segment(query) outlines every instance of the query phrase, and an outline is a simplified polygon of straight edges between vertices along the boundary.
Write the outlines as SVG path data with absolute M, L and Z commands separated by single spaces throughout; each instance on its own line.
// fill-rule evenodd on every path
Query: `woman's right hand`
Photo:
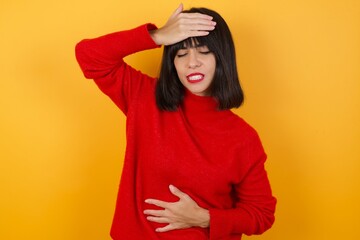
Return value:
M 183 9 L 183 5 L 181 3 L 179 6 L 170 17 L 164 26 L 158 29 L 149 32 L 156 45 L 171 45 L 186 39 L 190 37 L 195 37 L 204 36 L 208 35 L 210 31 L 214 30 L 216 22 L 212 21 L 212 17 L 211 16 L 199 13 L 182 13 Z

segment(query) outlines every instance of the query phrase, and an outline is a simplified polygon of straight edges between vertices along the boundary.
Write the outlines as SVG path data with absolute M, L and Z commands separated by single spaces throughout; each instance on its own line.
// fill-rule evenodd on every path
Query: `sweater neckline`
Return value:
M 194 94 L 188 90 L 186 89 L 185 91 L 183 104 L 182 105 L 183 109 L 187 112 L 191 111 L 202 112 L 213 112 L 218 111 L 218 103 L 216 99 L 214 97 L 210 96 L 199 96 Z

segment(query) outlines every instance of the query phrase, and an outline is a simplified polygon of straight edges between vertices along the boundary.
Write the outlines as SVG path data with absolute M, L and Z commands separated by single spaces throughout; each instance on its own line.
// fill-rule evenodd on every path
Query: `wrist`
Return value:
M 202 228 L 208 228 L 210 224 L 210 214 L 208 210 L 206 209 L 200 208 L 199 211 L 199 222 L 198 226 Z
M 150 36 L 157 45 L 161 45 L 163 44 L 159 41 L 158 34 L 157 35 L 158 31 L 157 30 L 159 29 L 153 29 L 155 30 L 150 30 L 149 32 Z

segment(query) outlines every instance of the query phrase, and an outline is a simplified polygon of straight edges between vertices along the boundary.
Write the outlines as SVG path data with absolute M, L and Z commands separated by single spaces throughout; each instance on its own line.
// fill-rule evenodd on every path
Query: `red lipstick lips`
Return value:
M 201 82 L 204 78 L 204 74 L 200 73 L 192 73 L 186 76 L 188 82 L 191 83 L 196 83 Z

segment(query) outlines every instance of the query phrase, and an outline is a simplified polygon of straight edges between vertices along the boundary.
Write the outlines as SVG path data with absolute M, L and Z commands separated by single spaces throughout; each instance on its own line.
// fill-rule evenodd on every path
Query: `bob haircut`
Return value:
M 240 107 L 244 100 L 244 96 L 238 77 L 234 44 L 232 38 L 231 33 L 224 19 L 215 11 L 205 8 L 192 8 L 183 12 L 188 13 L 200 13 L 212 16 L 216 24 L 215 29 L 206 36 L 189 38 L 175 44 L 166 46 L 164 48 L 159 78 L 156 84 L 156 88 L 155 92 L 157 105 L 160 110 L 171 111 L 176 111 L 181 104 L 184 98 L 185 88 L 179 80 L 174 63 L 174 59 L 179 49 L 190 47 L 203 46 L 207 46 L 210 51 L 214 54 L 216 61 L 216 67 L 214 77 L 209 88 L 210 96 L 214 97 L 217 101 L 219 110 L 223 110 Z

